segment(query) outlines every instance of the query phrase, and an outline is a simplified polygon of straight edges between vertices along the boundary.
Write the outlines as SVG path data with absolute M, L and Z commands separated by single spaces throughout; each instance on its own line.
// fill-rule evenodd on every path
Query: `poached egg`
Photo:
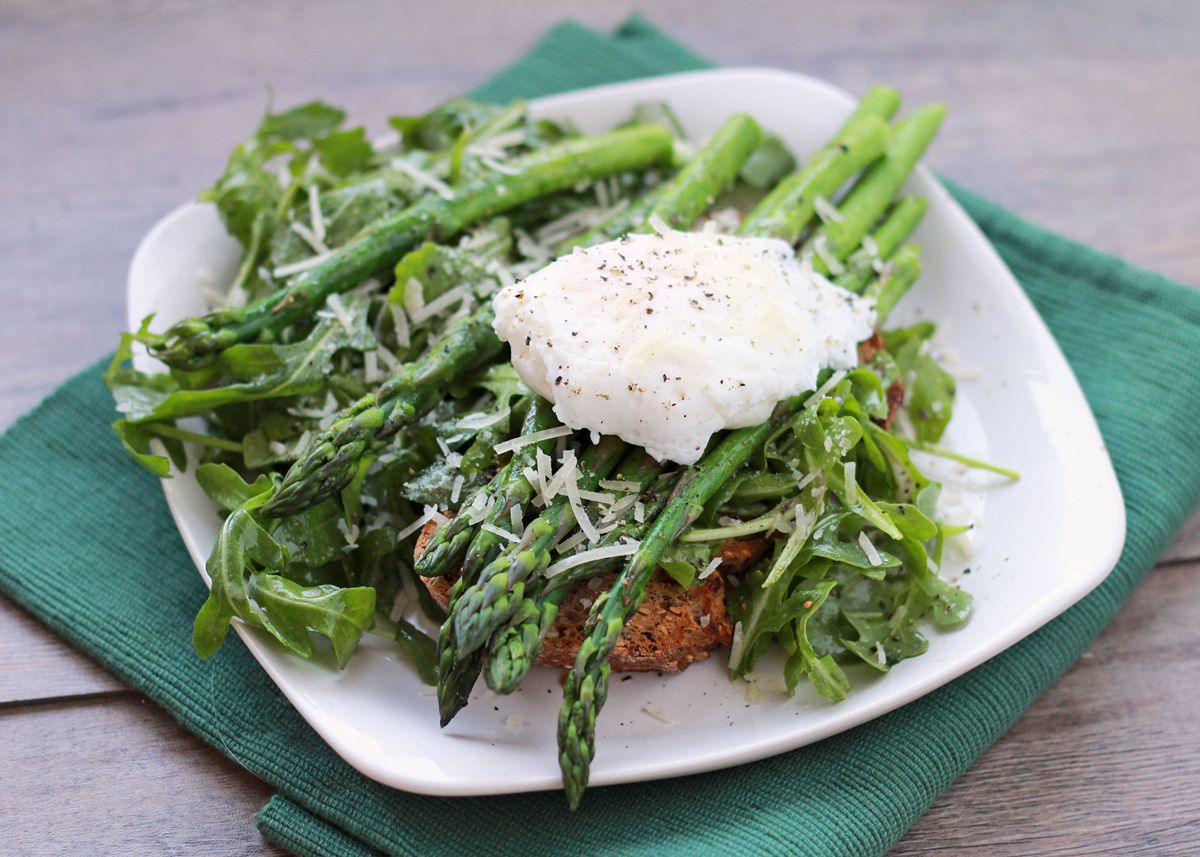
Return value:
M 616 436 L 646 449 L 655 459 L 690 464 L 698 460 L 715 432 L 763 423 L 780 400 L 814 388 L 821 368 L 849 369 L 857 365 L 857 343 L 871 334 L 874 318 L 873 302 L 832 285 L 797 258 L 791 246 L 782 240 L 663 229 L 659 234 L 635 234 L 566 254 L 524 280 L 504 287 L 494 297 L 495 331 L 511 347 L 512 361 L 522 380 L 551 402 L 559 419 L 568 427 Z

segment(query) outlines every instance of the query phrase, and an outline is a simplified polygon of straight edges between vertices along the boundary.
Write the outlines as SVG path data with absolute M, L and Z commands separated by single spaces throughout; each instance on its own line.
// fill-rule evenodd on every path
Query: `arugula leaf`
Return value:
M 367 326 L 366 301 L 353 303 L 348 309 L 354 320 L 349 332 L 336 318 L 321 318 L 308 336 L 298 343 L 281 345 L 241 344 L 225 350 L 215 362 L 216 370 L 235 382 L 204 389 L 183 389 L 168 375 L 146 375 L 130 368 L 110 373 L 109 385 L 118 409 L 129 423 L 141 423 L 201 414 L 225 405 L 292 396 L 317 391 L 324 386 L 335 355 L 345 349 L 368 351 L 377 346 Z
M 297 106 L 278 114 L 270 113 L 262 120 L 256 136 L 266 139 L 294 140 L 301 138 L 312 139 L 332 131 L 342 124 L 346 116 L 343 110 L 320 101 L 315 100 Z
M 254 519 L 249 510 L 266 501 L 264 494 L 262 499 L 254 498 L 233 512 L 224 522 L 205 567 L 211 582 L 210 593 L 196 619 L 193 635 L 194 646 L 202 657 L 211 656 L 222 644 L 232 618 L 236 615 L 253 625 L 262 625 L 252 606 L 246 583 L 246 569 L 266 568 L 282 569 L 288 560 L 285 552 Z
M 312 631 L 328 638 L 332 644 L 339 668 L 343 668 L 355 650 L 362 635 L 373 623 L 376 595 L 374 590 L 366 587 L 344 588 L 330 585 L 304 586 L 279 575 L 261 572 L 251 576 L 248 590 L 263 627 L 290 650 L 306 658 L 311 657 L 313 649 L 308 632 Z
M 171 463 L 167 457 L 149 451 L 150 440 L 157 435 L 148 427 L 131 424 L 126 419 L 118 419 L 111 424 L 112 429 L 127 452 L 144 468 L 160 478 L 172 478 L 170 471 Z M 168 446 L 168 454 L 172 456 L 181 470 L 185 465 L 182 445 L 175 439 L 162 439 Z
M 362 171 L 368 167 L 374 155 L 374 150 L 367 138 L 365 128 L 356 128 L 332 132 L 313 141 L 314 146 L 318 152 L 321 164 L 333 173 L 340 176 Z
M 437 684 L 437 668 L 436 642 L 403 618 L 395 620 L 396 627 L 394 638 L 413 664 L 422 682 L 431 686 Z
M 931 484 L 929 479 L 924 475 L 911 459 L 908 445 L 899 437 L 873 424 L 863 423 L 865 430 L 887 461 L 888 467 L 879 471 L 885 475 L 894 489 L 895 495 L 901 500 L 911 500 Z
M 370 223 L 398 210 L 408 202 L 408 197 L 393 182 L 378 177 L 366 179 L 321 192 L 320 199 L 321 211 L 326 223 L 326 244 L 332 247 L 340 246 L 350 240 Z M 297 215 L 308 219 L 312 218 L 306 203 L 298 208 Z M 292 237 L 298 239 L 293 232 Z
M 487 268 L 492 263 L 504 259 L 512 250 L 512 234 L 509 220 L 497 218 L 474 234 L 465 246 L 453 247 L 427 242 L 403 256 L 394 268 L 395 284 L 389 293 L 389 303 L 404 305 L 406 291 L 413 280 L 420 284 L 424 302 L 429 303 L 451 289 L 464 285 L 471 285 L 476 292 L 489 293 L 499 285 L 499 278 Z
M 389 124 L 400 133 L 405 146 L 409 148 L 420 148 L 432 150 L 443 150 L 451 148 L 468 127 L 482 125 L 503 108 L 465 98 L 452 98 L 425 114 L 417 116 L 395 116 L 388 119 Z
M 336 500 L 327 499 L 298 514 L 272 520 L 270 533 L 288 552 L 290 560 L 289 566 L 319 567 L 341 559 L 348 542 L 339 524 L 342 520 L 342 510 Z M 295 576 L 289 571 L 286 576 Z
M 782 579 L 769 586 L 762 586 L 767 574 L 761 567 L 750 572 L 742 583 L 730 593 L 727 604 L 728 614 L 735 624 L 733 640 L 729 657 L 729 669 L 734 676 L 743 677 L 751 671 L 772 637 L 782 631 L 787 624 L 804 612 L 806 603 L 814 599 L 814 590 L 799 589 L 789 594 L 788 590 L 796 574 L 794 565 Z
M 942 436 L 951 418 L 956 390 L 955 381 L 922 347 L 934 335 L 935 329 L 933 323 L 923 322 L 908 328 L 887 331 L 883 334 L 886 348 L 893 356 L 900 369 L 907 389 L 906 406 L 918 440 L 923 443 L 936 443 Z
M 290 143 L 270 143 L 255 137 L 237 146 L 231 154 L 223 174 L 212 187 L 199 195 L 199 200 L 214 203 L 228 231 L 246 247 L 250 246 L 256 220 L 262 215 L 273 213 L 278 206 L 284 192 L 276 173 L 266 166 L 275 157 L 296 152 Z
M 211 657 L 223 643 L 234 615 L 253 627 L 263 627 L 288 649 L 306 658 L 313 654 L 308 630 L 330 638 L 340 667 L 344 665 L 373 618 L 376 591 L 366 587 L 344 588 L 328 585 L 304 586 L 280 575 L 289 565 L 289 553 L 253 518 L 252 511 L 265 503 L 273 492 L 268 491 L 251 497 L 225 520 L 206 566 L 212 588 L 196 619 L 193 631 L 193 644 L 201 657 Z
M 197 467 L 195 475 L 201 487 L 209 498 L 231 512 L 267 492 L 272 491 L 274 487 L 272 479 L 266 474 L 260 474 L 253 483 L 248 483 L 232 468 L 224 464 L 209 462 Z
M 839 702 L 845 699 L 850 689 L 849 681 L 844 672 L 830 654 L 818 655 L 809 639 L 808 627 L 810 619 L 818 612 L 837 584 L 835 580 L 826 580 L 818 584 L 814 589 L 804 591 L 805 598 L 798 616 L 793 622 L 792 629 L 797 649 L 787 660 L 784 670 L 785 681 L 789 694 L 793 694 L 801 677 L 807 675 L 814 687 L 821 695 L 834 702 Z
M 681 586 L 686 589 L 696 584 L 698 576 L 707 566 L 715 552 L 719 553 L 719 544 L 704 542 L 696 543 L 676 542 L 669 547 L 659 563 L 660 567 Z

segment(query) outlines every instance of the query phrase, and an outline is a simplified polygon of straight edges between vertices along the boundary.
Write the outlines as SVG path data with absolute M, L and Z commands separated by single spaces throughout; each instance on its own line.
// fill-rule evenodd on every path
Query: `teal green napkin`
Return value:
M 1128 515 L 1128 540 L 1119 564 L 1103 585 L 1058 620 L 946 687 L 880 719 L 810 747 L 719 773 L 592 790 L 579 813 L 569 813 L 559 792 L 484 798 L 439 799 L 396 792 L 367 780 L 339 760 L 298 716 L 241 645 L 232 640 L 211 661 L 201 661 L 190 649 L 191 620 L 206 592 L 178 537 L 156 481 L 129 462 L 107 428 L 114 415 L 97 365 L 68 381 L 0 440 L 0 588 L 78 647 L 157 702 L 192 731 L 272 785 L 279 791 L 257 817 L 266 838 L 302 855 L 433 854 L 557 853 L 867 855 L 883 853 L 927 807 L 1087 646 L 1122 604 L 1200 498 L 1200 459 L 1195 454 L 1194 427 L 1200 423 L 1200 384 L 1192 366 L 1200 334 L 1200 294 L 1031 225 L 985 200 L 953 185 L 951 189 L 995 245 L 1058 338 L 1095 412 L 1122 484 Z M 568 23 L 555 28 L 529 54 L 482 87 L 478 94 L 500 100 L 703 66 L 704 62 L 636 17 L 608 36 Z

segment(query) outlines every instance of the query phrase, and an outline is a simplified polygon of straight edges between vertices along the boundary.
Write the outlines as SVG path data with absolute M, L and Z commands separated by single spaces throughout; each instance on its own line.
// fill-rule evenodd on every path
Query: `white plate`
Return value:
M 813 742 L 888 712 L 950 681 L 1016 642 L 1072 605 L 1105 578 L 1119 555 L 1125 532 L 1124 510 L 1115 475 L 1089 408 L 1060 350 L 1010 273 L 972 222 L 925 169 L 918 169 L 907 189 L 930 199 L 929 213 L 915 238 L 924 249 L 925 274 L 898 311 L 897 321 L 920 317 L 938 320 L 961 365 L 978 369 L 978 379 L 963 382 L 947 444 L 1021 471 L 1020 483 L 984 491 L 965 485 L 962 499 L 979 520 L 969 561 L 947 561 L 942 573 L 975 595 L 975 615 L 961 630 L 932 636 L 927 655 L 904 662 L 878 681 L 856 673 L 851 697 L 836 707 L 803 690 L 791 699 L 772 692 L 748 706 L 745 684 L 728 682 L 722 654 L 671 678 L 645 673 L 615 682 L 600 723 L 591 783 L 601 785 L 693 773 L 744 763 Z M 295 657 L 266 637 L 234 623 L 247 647 L 304 718 L 347 762 L 374 780 L 406 790 L 437 795 L 475 795 L 558 788 L 555 728 L 560 693 L 557 672 L 536 669 L 518 694 L 498 698 L 478 687 L 472 702 L 445 731 L 439 729 L 435 699 L 389 642 L 370 636 L 342 673 Z M 853 107 L 851 97 L 828 84 L 793 73 L 756 69 L 733 69 L 683 74 L 585 90 L 532 102 L 536 115 L 573 118 L 585 131 L 601 131 L 626 118 L 637 101 L 667 100 L 696 139 L 711 132 L 733 111 L 748 111 L 802 154 L 825 141 Z M 166 217 L 145 237 L 130 266 L 127 310 L 131 329 L 149 312 L 157 312 L 156 328 L 204 310 L 204 290 L 232 279 L 241 247 L 226 235 L 212 207 L 189 203 Z M 189 473 L 164 482 L 165 493 L 185 543 L 201 572 L 220 525 L 217 511 Z M 669 724 L 645 712 L 650 705 L 675 720 Z M 952 470 L 941 472 L 950 481 L 970 482 Z

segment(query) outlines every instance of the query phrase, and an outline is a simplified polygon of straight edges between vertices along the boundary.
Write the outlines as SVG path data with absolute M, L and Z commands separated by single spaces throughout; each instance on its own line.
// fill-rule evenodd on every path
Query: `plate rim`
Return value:
M 972 252 L 982 254 L 997 270 L 1021 315 L 1020 324 L 1036 331 L 1036 339 L 1054 355 L 1050 363 L 1082 408 L 1081 431 L 1100 443 L 1102 493 L 1109 526 L 1101 528 L 1108 540 L 1090 547 L 1096 556 L 1088 565 L 1100 569 L 1040 598 L 1036 610 L 1022 617 L 968 657 L 957 657 L 920 679 L 897 686 L 897 691 L 850 715 L 798 732 L 778 732 L 749 747 L 709 751 L 633 771 L 595 771 L 593 786 L 644 781 L 719 770 L 777 755 L 846 731 L 899 708 L 951 682 L 1011 647 L 1069 609 L 1106 579 L 1117 563 L 1126 539 L 1126 513 L 1120 485 L 1094 415 L 1070 364 L 1047 326 L 996 249 L 939 180 L 922 162 L 913 171 L 927 181 L 928 190 L 957 222 Z M 464 785 L 460 780 L 417 775 L 408 776 L 343 743 L 335 728 L 305 703 L 304 691 L 283 675 L 272 662 L 278 654 L 254 630 L 235 620 L 234 629 L 261 667 L 307 723 L 338 756 L 366 776 L 385 785 L 410 792 L 435 796 L 480 796 L 560 789 L 558 778 L 534 777 L 514 783 L 488 780 L 481 786 Z M 841 87 L 809 75 L 772 67 L 740 66 L 649 77 L 573 90 L 528 101 L 532 110 L 549 113 L 588 96 L 629 94 L 692 81 L 754 81 L 766 78 L 795 82 L 821 90 L 851 105 L 854 99 Z M 159 238 L 176 223 L 204 205 L 190 200 L 161 217 L 141 239 L 131 259 L 126 286 L 126 317 L 131 330 L 142 321 L 133 313 L 135 273 L 145 263 Z M 185 518 L 171 480 L 163 480 L 162 488 L 181 538 L 207 586 L 209 582 L 193 531 L 178 524 Z

